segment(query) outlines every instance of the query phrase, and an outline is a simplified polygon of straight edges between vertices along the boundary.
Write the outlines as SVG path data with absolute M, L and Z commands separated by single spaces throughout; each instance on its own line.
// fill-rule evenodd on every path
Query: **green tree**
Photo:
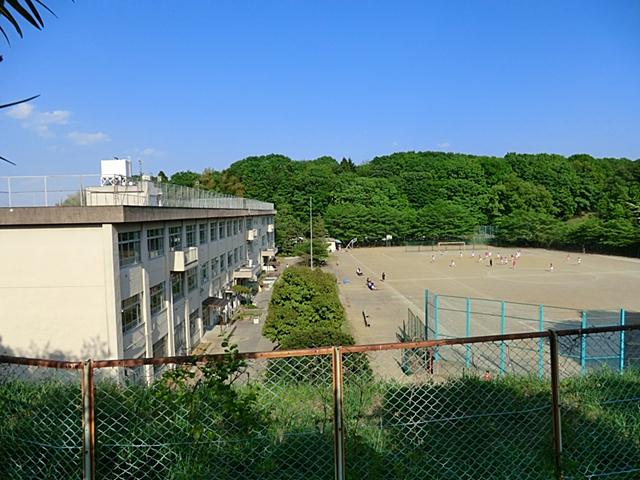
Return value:
M 189 187 L 193 187 L 197 186 L 200 178 L 200 176 L 198 173 L 190 171 L 180 171 L 173 174 L 170 179 L 170 183 L 183 186 Z

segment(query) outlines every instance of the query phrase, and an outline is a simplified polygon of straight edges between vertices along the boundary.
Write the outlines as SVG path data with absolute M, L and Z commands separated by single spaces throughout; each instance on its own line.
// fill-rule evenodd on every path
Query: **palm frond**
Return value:
M 0 156 L 0 160 L 2 160 L 12 165 L 16 166 L 17 165 L 13 162 L 9 160 L 4 157 Z
M 11 24 L 18 35 L 23 38 L 23 31 L 19 23 L 19 19 L 23 19 L 35 28 L 41 30 L 44 26 L 44 21 L 39 11 L 39 7 L 46 10 L 50 13 L 55 16 L 54 12 L 44 3 L 40 0 L 0 0 L 0 18 L 4 18 Z M 9 44 L 9 38 L 4 28 L 0 26 L 0 32 Z
M 28 102 L 34 99 L 39 97 L 40 95 L 38 94 L 22 100 L 16 101 L 6 104 L 0 104 L 0 109 L 11 107 L 19 104 Z

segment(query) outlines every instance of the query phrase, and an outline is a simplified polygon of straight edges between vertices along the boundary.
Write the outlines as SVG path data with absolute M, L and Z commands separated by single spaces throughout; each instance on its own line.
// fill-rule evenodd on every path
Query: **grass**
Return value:
M 224 415 L 223 398 L 213 389 L 202 389 L 187 398 L 159 396 L 157 387 L 103 380 L 96 387 L 97 470 L 101 478 L 190 479 L 221 478 L 267 479 L 272 478 L 333 479 L 332 387 L 329 375 L 319 376 L 314 368 L 328 366 L 323 363 L 313 366 L 293 362 L 301 376 L 279 366 L 267 365 L 265 373 L 238 385 L 239 401 L 248 402 L 247 419 Z M 504 377 L 488 381 L 470 375 L 442 382 L 404 383 L 376 380 L 369 368 L 346 368 L 344 400 L 347 478 L 494 479 L 552 479 L 550 384 L 532 377 Z M 20 380 L 0 379 L 0 459 L 0 478 L 79 478 L 81 474 L 81 416 L 79 384 L 44 379 Z M 565 476 L 584 479 L 586 474 L 625 471 L 640 467 L 640 371 L 629 370 L 623 374 L 603 371 L 561 382 Z

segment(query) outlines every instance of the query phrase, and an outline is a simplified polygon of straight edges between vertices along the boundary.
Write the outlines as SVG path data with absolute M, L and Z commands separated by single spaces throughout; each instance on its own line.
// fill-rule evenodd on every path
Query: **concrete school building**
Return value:
M 0 354 L 73 360 L 131 358 L 187 354 L 198 343 L 204 332 L 231 315 L 238 302 L 230 288 L 235 284 L 254 281 L 275 255 L 274 204 L 235 197 L 227 197 L 171 185 L 148 182 L 117 181 L 112 184 L 84 189 L 76 206 L 0 207 Z

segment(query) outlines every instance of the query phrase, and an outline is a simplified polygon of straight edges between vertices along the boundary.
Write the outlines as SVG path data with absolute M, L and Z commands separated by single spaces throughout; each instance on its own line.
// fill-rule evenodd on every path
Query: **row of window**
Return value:
M 235 235 L 244 231 L 244 219 L 235 219 L 231 220 L 188 225 L 184 226 L 184 243 L 183 239 L 183 227 L 179 225 L 168 228 L 169 250 L 179 250 L 185 247 L 193 247 L 199 244 L 203 244 Z M 118 233 L 119 262 L 121 267 L 132 265 L 141 262 L 141 231 L 135 231 Z M 146 234 L 147 245 L 149 260 L 165 255 L 165 227 L 147 229 Z M 253 219 L 246 219 L 248 229 L 252 229 Z M 262 241 L 263 247 L 266 241 L 263 236 Z M 269 220 L 263 217 L 263 224 Z
M 141 294 L 136 294 L 122 301 L 122 327 L 123 333 L 135 328 L 142 324 L 141 305 Z M 165 284 L 162 282 L 150 288 L 151 315 L 155 315 L 164 310 L 166 297 L 165 292 Z M 191 335 L 194 336 L 194 322 L 198 317 L 198 308 L 190 313 Z M 196 285 L 197 287 L 196 274 L 194 268 L 187 277 L 187 284 Z M 174 283 L 174 278 L 172 275 L 172 288 L 179 283 Z

